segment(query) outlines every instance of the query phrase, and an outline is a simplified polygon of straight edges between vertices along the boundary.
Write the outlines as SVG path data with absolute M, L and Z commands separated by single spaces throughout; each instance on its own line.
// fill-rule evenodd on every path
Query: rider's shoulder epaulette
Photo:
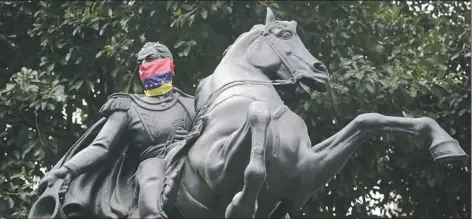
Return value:
M 113 112 L 120 111 L 126 112 L 129 108 L 130 104 L 130 99 L 129 94 L 123 93 L 114 93 L 108 97 L 107 102 L 102 106 L 100 110 L 100 114 L 104 116 L 108 116 L 112 114 Z

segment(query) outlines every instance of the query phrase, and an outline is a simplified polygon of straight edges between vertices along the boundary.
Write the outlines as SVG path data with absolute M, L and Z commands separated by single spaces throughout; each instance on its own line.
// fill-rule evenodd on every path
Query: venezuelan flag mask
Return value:
M 142 82 L 144 86 L 146 96 L 157 96 L 165 94 L 172 90 L 173 87 L 172 82 L 172 78 L 174 75 L 174 65 L 172 59 L 166 58 L 162 59 L 156 59 L 150 62 L 142 64 L 139 68 L 139 75 Z

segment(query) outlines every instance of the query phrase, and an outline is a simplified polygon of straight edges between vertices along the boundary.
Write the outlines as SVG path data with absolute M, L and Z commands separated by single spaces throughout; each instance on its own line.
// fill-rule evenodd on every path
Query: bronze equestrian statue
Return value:
M 387 116 L 376 113 L 361 114 L 340 131 L 322 142 L 312 145 L 304 121 L 284 104 L 284 95 L 280 96 L 278 92 L 295 92 L 298 97 L 310 97 L 313 91 L 327 91 L 329 76 L 326 67 L 307 50 L 297 34 L 295 21 L 277 21 L 268 8 L 265 25 L 256 25 L 248 32 L 241 35 L 227 51 L 214 73 L 202 80 L 198 86 L 195 98 L 196 117 L 189 133 L 185 139 L 172 145 L 167 157 L 166 183 L 160 198 L 168 218 L 282 218 L 289 212 L 298 211 L 313 194 L 339 172 L 360 143 L 379 133 L 388 132 L 401 133 L 421 137 L 427 142 L 431 144 L 430 151 L 435 161 L 446 162 L 465 159 L 468 157 L 456 141 L 431 118 L 408 118 Z
M 197 88 L 195 99 L 196 116 L 191 125 L 189 133 L 180 141 L 170 140 L 166 157 L 165 181 L 160 194 L 156 194 L 154 188 L 148 193 L 159 201 L 141 198 L 141 193 L 134 196 L 124 182 L 135 172 L 137 163 L 142 159 L 130 159 L 129 153 L 136 150 L 142 153 L 143 147 L 136 147 L 131 143 L 127 151 L 119 150 L 117 156 L 109 156 L 121 162 L 104 162 L 104 166 L 82 173 L 74 172 L 74 177 L 64 196 L 64 214 L 70 208 L 84 207 L 95 210 L 89 215 L 102 215 L 108 217 L 143 217 L 143 215 L 134 215 L 126 198 L 137 197 L 147 205 L 155 205 L 160 214 L 153 217 L 186 218 L 283 218 L 289 212 L 299 210 L 310 196 L 329 181 L 343 166 L 361 142 L 378 133 L 387 132 L 403 133 L 421 137 L 431 145 L 430 151 L 435 161 L 444 162 L 467 159 L 466 155 L 457 142 L 431 118 L 406 118 L 386 116 L 375 113 L 361 114 L 340 131 L 326 140 L 312 146 L 304 121 L 283 103 L 289 101 L 283 93 L 295 93 L 301 97 L 309 97 L 315 91 L 327 91 L 329 78 L 326 67 L 308 52 L 296 32 L 296 21 L 277 21 L 268 8 L 265 25 L 255 25 L 250 31 L 243 34 L 228 49 L 214 73 L 202 80 Z M 60 213 L 57 196 L 61 184 L 57 182 L 47 189 L 33 208 L 32 212 L 48 209 Z M 91 133 L 101 129 L 92 127 L 56 166 L 55 171 L 93 141 L 94 136 L 104 136 L 117 130 L 106 129 L 97 135 Z M 135 102 L 128 101 L 130 107 L 119 107 L 111 116 L 108 110 L 102 110 L 109 122 L 113 114 L 128 114 Z M 92 203 L 69 204 L 75 198 L 81 198 Z M 50 217 L 55 215 L 35 213 L 34 217 L 41 215 Z M 129 132 L 130 139 L 141 135 Z M 153 125 L 163 123 L 159 117 Z M 85 198 L 74 195 L 83 192 Z M 108 214 L 96 214 L 106 210 Z M 101 174 L 105 169 L 107 174 Z M 110 177 L 119 174 L 117 178 Z
M 103 117 L 97 122 L 79 139 L 56 165 L 40 182 L 40 190 L 45 190 L 34 204 L 28 218 L 85 218 L 89 217 L 100 218 L 161 218 L 161 209 L 157 197 L 164 183 L 165 155 L 169 145 L 184 138 L 195 114 L 193 97 L 172 86 L 172 78 L 174 74 L 174 67 L 172 55 L 167 47 L 159 43 L 145 43 L 138 55 L 138 60 L 141 64 L 139 70 L 139 75 L 145 89 L 145 94 L 133 94 L 117 93 L 110 96 L 99 112 Z

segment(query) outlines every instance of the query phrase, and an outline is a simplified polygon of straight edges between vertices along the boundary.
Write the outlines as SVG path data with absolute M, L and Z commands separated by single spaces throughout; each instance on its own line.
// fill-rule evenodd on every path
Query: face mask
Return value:
M 144 86 L 146 96 L 155 96 L 162 95 L 169 92 L 173 88 L 172 83 L 172 78 L 174 75 L 174 65 L 171 59 L 166 58 L 164 59 L 156 59 L 150 62 L 143 64 L 139 68 L 139 75 L 142 82 Z

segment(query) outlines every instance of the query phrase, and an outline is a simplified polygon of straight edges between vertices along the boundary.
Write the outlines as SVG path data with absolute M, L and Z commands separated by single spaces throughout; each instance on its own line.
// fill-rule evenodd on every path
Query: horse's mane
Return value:
M 265 25 L 261 24 L 257 24 L 252 27 L 250 31 L 242 33 L 242 34 L 237 37 L 235 41 L 226 48 L 223 53 L 223 57 L 229 52 L 233 45 L 237 43 L 238 41 L 239 40 L 245 36 L 246 36 L 250 33 L 254 31 L 258 31 L 265 28 Z

